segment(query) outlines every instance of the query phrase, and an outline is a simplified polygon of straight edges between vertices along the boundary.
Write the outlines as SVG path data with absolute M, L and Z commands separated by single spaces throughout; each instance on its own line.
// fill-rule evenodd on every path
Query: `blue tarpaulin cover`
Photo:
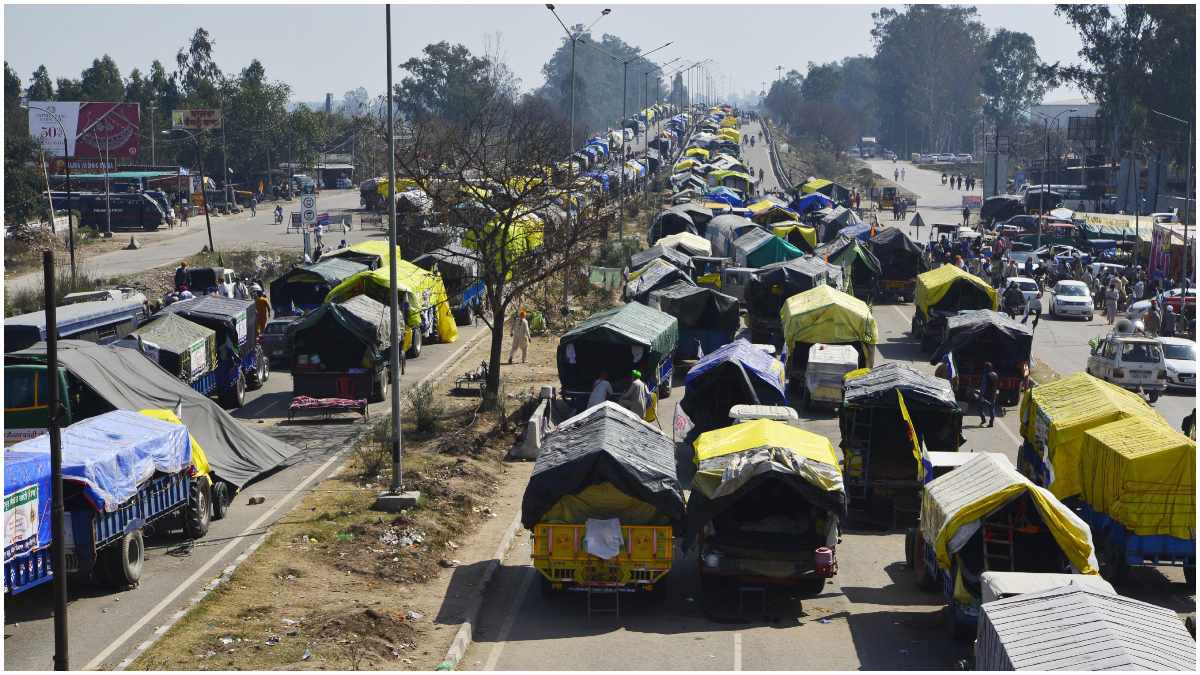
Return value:
M 839 236 L 843 236 L 849 238 L 857 238 L 863 241 L 868 241 L 870 238 L 870 234 L 872 227 L 870 224 L 863 223 L 861 224 L 851 225 L 843 228 L 838 232 Z
M 117 410 L 72 424 L 62 431 L 63 479 L 84 483 L 86 496 L 101 511 L 111 512 L 136 495 L 139 486 L 158 472 L 178 473 L 191 464 L 191 448 L 187 427 L 147 417 L 133 411 Z M 23 452 L 50 456 L 49 434 L 14 445 L 9 452 Z
M 685 378 L 685 387 L 696 379 L 725 362 L 736 361 L 747 371 L 752 373 L 779 393 L 779 401 L 772 401 L 767 404 L 782 403 L 787 400 L 781 375 L 782 371 L 781 363 L 772 356 L 743 338 L 740 338 L 702 357 L 688 372 Z
M 823 194 L 818 193 L 814 193 L 799 197 L 792 201 L 788 206 L 788 208 L 803 215 L 809 211 L 830 207 L 834 205 L 833 201 Z
M 34 552 L 49 546 L 51 539 L 51 514 L 50 455 L 9 449 L 5 451 L 3 464 L 4 476 L 4 522 L 5 528 L 4 563 L 27 557 Z

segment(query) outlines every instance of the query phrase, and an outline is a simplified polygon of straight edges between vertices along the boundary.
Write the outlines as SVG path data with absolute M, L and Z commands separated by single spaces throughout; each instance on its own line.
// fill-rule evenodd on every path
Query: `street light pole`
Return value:
M 1058 119 L 1061 115 L 1077 111 L 1076 107 L 1068 110 L 1060 112 L 1052 117 L 1040 113 L 1036 113 L 1044 119 L 1045 123 L 1045 135 L 1044 162 L 1042 171 L 1043 187 L 1039 197 L 1039 219 L 1035 250 L 1041 248 L 1042 231 L 1046 220 L 1045 213 L 1045 196 L 1048 189 L 1048 180 L 1049 126 L 1050 120 L 1053 119 L 1057 127 Z
M 403 336 L 400 332 L 398 290 L 398 270 L 396 258 L 397 235 L 395 193 L 396 174 L 395 167 L 395 141 L 393 113 L 393 84 L 390 4 L 385 6 L 386 60 L 388 142 L 389 154 L 388 162 L 389 172 L 388 194 L 389 212 L 389 282 L 390 325 L 392 345 L 390 351 L 392 431 L 392 457 L 393 465 L 391 491 L 393 495 L 399 495 L 403 490 L 402 449 L 400 397 L 400 354 L 403 344 Z
M 207 202 L 203 157 L 198 139 L 194 133 L 182 128 L 177 128 L 170 130 L 164 129 L 161 133 L 168 136 L 172 130 L 180 131 L 189 137 L 193 142 L 196 152 L 200 176 L 201 205 L 204 209 L 209 246 L 210 253 L 215 253 L 215 245 L 213 239 L 209 209 Z

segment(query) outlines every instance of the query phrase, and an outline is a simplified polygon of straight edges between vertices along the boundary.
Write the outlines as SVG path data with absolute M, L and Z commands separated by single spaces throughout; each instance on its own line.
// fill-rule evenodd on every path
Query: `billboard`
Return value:
M 55 157 L 85 157 L 92 158 L 111 157 L 113 162 L 137 157 L 140 147 L 140 105 L 135 103 L 99 102 L 54 102 L 30 101 L 29 106 L 29 121 L 30 133 L 48 155 Z
M 172 110 L 172 127 L 199 130 L 205 130 L 221 128 L 221 109 L 191 109 L 187 110 Z

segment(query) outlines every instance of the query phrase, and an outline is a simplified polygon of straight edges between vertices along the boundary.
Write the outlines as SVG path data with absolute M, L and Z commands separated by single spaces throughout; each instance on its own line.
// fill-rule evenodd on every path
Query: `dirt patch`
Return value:
M 1033 360 L 1034 364 L 1030 372 L 1031 379 L 1039 384 L 1044 384 L 1061 378 L 1061 376 L 1047 364 L 1043 361 L 1035 357 Z
M 370 510 L 376 494 L 388 477 L 388 427 L 380 422 L 335 476 L 322 482 L 276 524 L 266 542 L 229 578 L 130 665 L 134 669 L 193 670 L 258 669 L 341 669 L 431 670 L 441 661 L 467 608 L 478 598 L 481 573 L 517 512 L 531 464 L 502 462 L 522 428 L 517 412 L 543 384 L 556 384 L 556 337 L 533 337 L 526 364 L 502 365 L 503 403 L 499 412 L 479 412 L 478 397 L 450 395 L 456 377 L 487 357 L 488 341 L 484 339 L 434 385 L 444 410 L 436 431 L 424 438 L 405 428 L 406 486 L 422 491 L 424 504 L 394 515 Z

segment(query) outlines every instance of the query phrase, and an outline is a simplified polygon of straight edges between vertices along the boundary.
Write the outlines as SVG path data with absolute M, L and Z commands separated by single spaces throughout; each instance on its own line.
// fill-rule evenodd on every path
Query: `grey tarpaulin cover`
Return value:
M 661 237 L 682 232 L 696 234 L 700 231 L 689 214 L 680 207 L 676 206 L 662 211 L 656 217 L 651 226 L 648 236 L 649 243 L 653 244 Z
M 523 497 L 521 520 L 524 527 L 532 529 L 550 508 L 564 496 L 577 494 L 591 485 L 608 482 L 622 492 L 656 508 L 677 527 L 684 518 L 684 495 L 676 474 L 673 442 L 660 431 L 616 404 L 606 402 L 589 409 L 564 422 L 546 437 Z
M 560 378 L 564 386 L 590 389 L 598 372 L 607 367 L 606 360 L 613 360 L 618 352 L 623 357 L 617 361 L 624 363 L 639 361 L 632 358 L 632 346 L 637 346 L 646 352 L 640 361 L 656 366 L 661 359 L 675 350 L 678 342 L 678 322 L 674 317 L 639 303 L 630 303 L 593 314 L 561 337 L 556 356 L 556 361 Z M 642 372 L 648 382 L 656 377 L 657 373 Z M 618 378 L 626 373 L 612 370 L 610 374 Z
M 766 265 L 753 274 L 745 291 L 746 303 L 751 314 L 766 317 L 773 316 L 777 318 L 784 302 L 791 296 L 811 289 L 826 282 L 832 266 L 827 265 L 815 257 L 809 256 L 788 261 Z
M 339 326 L 359 338 L 364 344 L 372 347 L 377 353 L 381 353 L 390 347 L 391 343 L 390 333 L 389 308 L 381 303 L 365 295 L 359 295 L 340 303 L 324 304 L 295 323 L 291 329 L 295 340 L 299 343 L 307 337 L 309 331 L 331 323 Z M 342 333 L 330 333 L 338 339 L 342 337 Z
M 894 392 L 898 389 L 903 393 L 908 409 L 933 409 L 956 411 L 959 406 L 949 382 L 943 379 L 925 375 L 904 364 L 893 362 L 888 362 L 872 369 L 864 375 L 850 379 L 845 384 L 845 404 L 864 407 L 872 406 L 897 407 L 898 403 Z
M 1014 670 L 1068 670 L 1072 671 L 1153 670 L 1192 672 L 1196 671 L 1196 644 L 1175 611 L 1123 596 L 1103 593 L 1074 585 L 1035 593 L 1020 595 L 983 604 L 979 618 L 978 639 L 975 646 L 975 669 L 983 671 Z
M 990 310 L 966 310 L 947 317 L 945 337 L 931 359 L 930 364 L 937 364 L 947 353 L 967 349 L 986 349 L 994 362 L 1020 360 L 1028 360 L 1032 346 L 1033 332 L 1028 325 L 1017 322 L 1007 315 Z M 975 360 L 980 361 L 983 354 L 978 354 Z
M 717 256 L 734 258 L 734 241 L 747 232 L 761 228 L 750 220 L 742 216 L 731 214 L 724 214 L 713 218 L 709 222 L 704 235 L 712 243 L 712 255 Z
M 61 365 L 115 408 L 124 410 L 163 409 L 173 410 L 182 403 L 182 420 L 204 450 L 214 473 L 222 479 L 240 487 L 263 473 L 275 468 L 299 451 L 295 447 L 242 425 L 216 403 L 173 376 L 135 350 L 122 347 L 106 346 L 75 340 L 62 340 L 58 346 L 58 357 Z M 24 361 L 45 362 L 45 343 L 9 355 L 9 362 Z
M 663 259 L 690 275 L 693 268 L 690 257 L 686 254 L 673 248 L 656 245 L 632 255 L 629 268 L 631 272 L 641 269 L 656 259 Z
M 686 214 L 692 220 L 702 237 L 708 224 L 713 218 L 713 212 L 711 208 L 706 207 L 694 202 L 690 202 L 673 207 L 678 212 Z
M 270 283 L 271 306 L 278 314 L 290 313 L 293 302 L 298 306 L 305 305 L 319 305 L 331 289 L 355 274 L 368 269 L 367 265 L 342 257 L 323 257 L 319 262 L 310 265 L 296 266 Z
M 893 280 L 908 280 L 915 279 L 916 275 L 926 270 L 921 248 L 898 228 L 888 227 L 878 231 L 875 236 L 868 241 L 867 245 L 880 263 L 882 278 Z
M 218 349 L 223 341 L 230 339 L 237 345 L 254 344 L 256 340 L 256 310 L 252 301 L 206 296 L 176 302 L 164 307 L 159 314 L 166 313 L 176 314 L 217 331 Z
M 626 284 L 624 291 L 624 300 L 645 303 L 648 296 L 651 291 L 676 283 L 695 284 L 687 273 L 664 259 L 655 259 L 640 270 L 636 278 L 631 278 Z
M 211 329 L 173 314 L 165 314 L 142 326 L 131 334 L 157 346 L 159 353 L 159 364 L 170 373 L 189 382 L 215 368 L 217 363 L 216 333 Z M 202 349 L 202 353 L 193 357 L 193 350 Z M 203 343 L 203 348 L 198 347 L 196 343 Z
M 722 330 L 729 330 L 731 335 L 740 327 L 738 302 L 736 298 L 710 288 L 702 288 L 690 283 L 679 281 L 669 286 L 652 291 L 646 304 L 672 316 L 676 317 L 681 328 L 692 328 Z

